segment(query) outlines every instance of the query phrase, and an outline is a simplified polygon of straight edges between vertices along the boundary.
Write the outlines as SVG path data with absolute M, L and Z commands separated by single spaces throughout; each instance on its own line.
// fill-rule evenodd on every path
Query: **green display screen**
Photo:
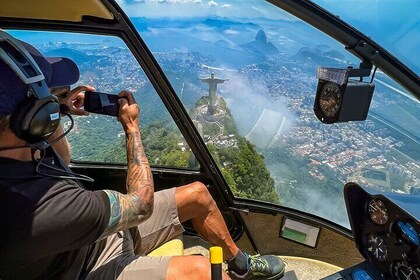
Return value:
M 302 243 L 306 244 L 307 234 L 297 231 L 293 229 L 287 228 L 289 227 L 284 227 L 283 231 L 282 232 L 282 237 L 286 238 Z

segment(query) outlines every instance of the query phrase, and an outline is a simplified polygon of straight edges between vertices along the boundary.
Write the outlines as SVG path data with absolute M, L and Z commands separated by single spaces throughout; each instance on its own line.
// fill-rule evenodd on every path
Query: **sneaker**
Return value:
M 250 256 L 247 255 L 248 259 L 248 270 L 245 274 L 241 275 L 238 274 L 233 271 L 229 271 L 229 275 L 232 279 L 237 280 L 263 279 L 270 280 L 275 280 L 279 279 L 284 276 L 285 269 L 285 265 L 282 260 L 278 257 L 273 255 L 266 255 L 262 256 L 258 255 Z

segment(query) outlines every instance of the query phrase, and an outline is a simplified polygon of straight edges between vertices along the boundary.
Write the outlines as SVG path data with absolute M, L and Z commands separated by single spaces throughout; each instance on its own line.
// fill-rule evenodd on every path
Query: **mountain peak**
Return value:
M 263 30 L 259 30 L 256 35 L 255 40 L 256 41 L 265 43 L 269 42 L 267 40 L 267 37 L 264 31 Z
M 262 30 L 259 30 L 256 35 L 255 40 L 247 44 L 243 45 L 241 45 L 242 48 L 251 53 L 262 56 L 266 56 L 275 55 L 279 53 L 278 49 L 270 42 L 267 39 L 266 33 Z

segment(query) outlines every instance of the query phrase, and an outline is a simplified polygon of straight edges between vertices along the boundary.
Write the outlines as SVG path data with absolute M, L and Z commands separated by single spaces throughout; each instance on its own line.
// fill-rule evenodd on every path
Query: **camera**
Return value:
M 99 92 L 85 91 L 84 109 L 88 112 L 118 117 L 119 113 L 119 105 L 118 100 L 121 98 L 118 95 Z

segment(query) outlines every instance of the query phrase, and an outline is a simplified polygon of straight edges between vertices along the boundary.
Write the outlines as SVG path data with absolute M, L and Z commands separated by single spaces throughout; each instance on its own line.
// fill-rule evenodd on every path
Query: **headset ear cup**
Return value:
M 20 138 L 24 140 L 28 143 L 33 144 L 46 140 L 58 128 L 60 121 L 60 111 L 59 104 L 54 96 L 52 96 L 39 100 L 32 96 L 20 102 L 15 111 L 12 115 L 11 124 L 12 131 Z
M 13 113 L 11 117 L 11 128 L 14 133 L 20 138 L 26 141 L 28 141 L 25 136 L 27 129 L 23 128 L 23 124 L 25 123 L 25 117 L 27 117 L 30 110 L 34 107 L 36 100 L 35 98 L 31 96 L 32 97 L 26 98 L 21 102 L 18 105 Z
M 31 141 L 33 141 L 28 143 L 34 143 L 45 140 L 54 133 L 59 125 L 61 120 L 60 113 L 60 107 L 59 103 L 54 101 L 52 95 L 51 98 L 43 99 L 36 102 L 36 107 L 38 102 L 41 103 L 36 111 L 31 118 L 30 126 L 28 128 L 28 136 L 31 137 Z

